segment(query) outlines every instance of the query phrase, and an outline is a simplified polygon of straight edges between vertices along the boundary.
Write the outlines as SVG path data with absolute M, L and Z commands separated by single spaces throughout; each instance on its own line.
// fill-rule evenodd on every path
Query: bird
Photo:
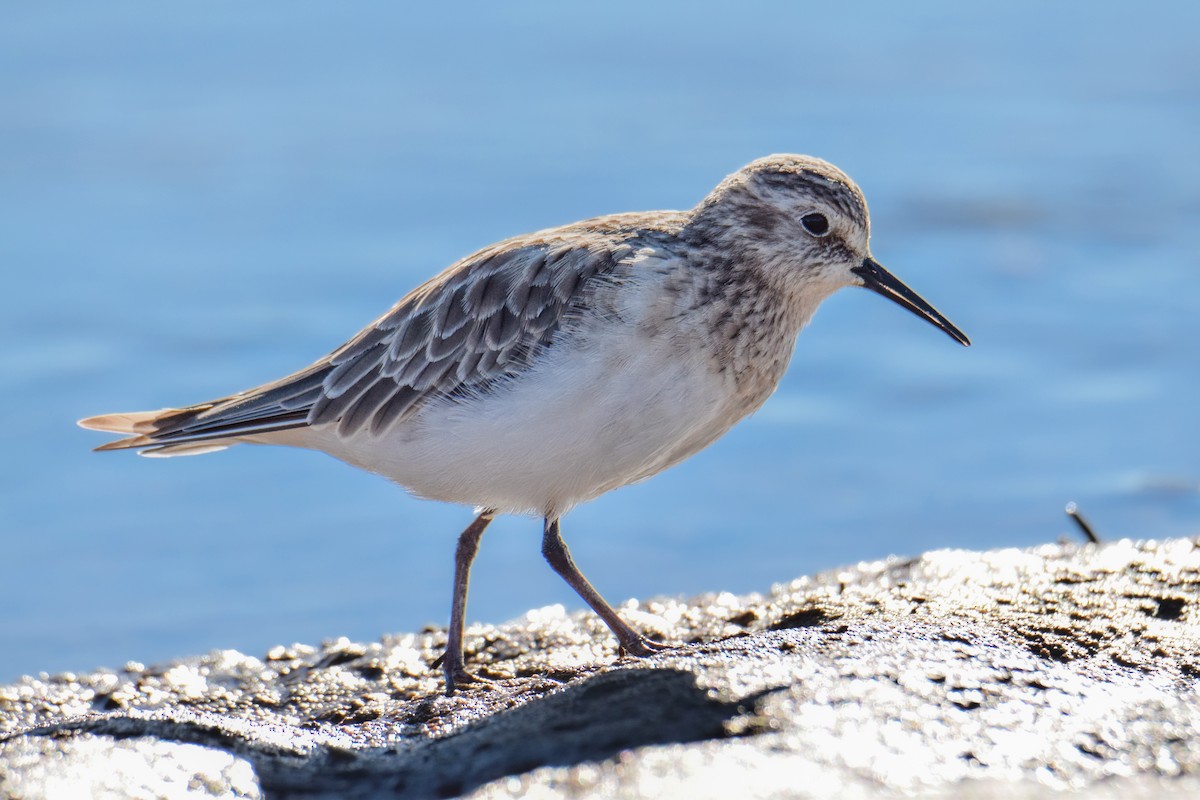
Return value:
M 668 648 L 628 626 L 578 569 L 562 537 L 560 521 L 571 509 L 615 489 L 649 478 L 707 447 L 768 400 L 788 367 L 798 336 L 823 300 L 844 286 L 866 287 L 922 318 L 967 347 L 968 337 L 873 258 L 869 247 L 870 219 L 864 193 L 840 168 L 813 156 L 777 154 L 755 160 L 728 176 L 691 210 L 622 213 L 602 216 L 510 238 L 469 254 L 411 291 L 353 338 L 306 368 L 246 391 L 179 408 L 95 416 L 78 421 L 85 428 L 128 435 L 95 450 L 135 449 L 148 456 L 195 455 L 246 443 L 311 448 L 391 480 L 416 496 L 473 507 L 474 519 L 457 538 L 450 619 L 444 654 L 432 666 L 443 671 L 447 696 L 466 684 L 490 682 L 466 669 L 463 638 L 470 570 L 484 530 L 497 514 L 529 515 L 542 520 L 542 556 L 614 633 L 622 654 L 643 657 Z

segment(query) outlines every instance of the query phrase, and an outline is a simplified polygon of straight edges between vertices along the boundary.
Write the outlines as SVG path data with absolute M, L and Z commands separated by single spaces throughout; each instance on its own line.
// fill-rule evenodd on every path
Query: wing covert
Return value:
M 427 399 L 480 388 L 521 371 L 540 348 L 548 345 L 582 286 L 598 274 L 610 272 L 632 248 L 623 242 L 595 248 L 538 242 L 521 247 L 499 244 L 462 261 L 407 295 L 387 314 L 327 358 L 329 367 L 308 417 L 309 425 L 337 423 L 339 434 L 350 435 L 366 428 L 376 435 L 400 420 Z

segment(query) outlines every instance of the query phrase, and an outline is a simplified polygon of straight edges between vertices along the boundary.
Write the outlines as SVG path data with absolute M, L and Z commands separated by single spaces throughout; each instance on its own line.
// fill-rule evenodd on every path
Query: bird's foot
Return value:
M 640 635 L 633 637 L 626 637 L 619 642 L 619 655 L 623 656 L 628 655 L 638 657 L 647 657 L 659 652 L 671 649 L 675 646 L 653 640 Z
M 431 665 L 435 668 L 441 667 L 445 678 L 446 686 L 445 693 L 446 697 L 453 696 L 456 688 L 470 684 L 490 684 L 494 682 L 476 675 L 465 668 L 462 656 L 450 657 L 448 653 L 445 653 Z

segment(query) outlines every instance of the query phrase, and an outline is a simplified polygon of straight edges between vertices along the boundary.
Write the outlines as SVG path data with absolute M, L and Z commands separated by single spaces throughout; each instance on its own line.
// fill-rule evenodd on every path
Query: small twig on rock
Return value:
M 1065 513 L 1074 521 L 1088 541 L 1092 543 L 1099 543 L 1100 539 L 1093 529 L 1083 517 L 1079 514 L 1076 503 L 1072 501 L 1067 503 L 1065 509 Z

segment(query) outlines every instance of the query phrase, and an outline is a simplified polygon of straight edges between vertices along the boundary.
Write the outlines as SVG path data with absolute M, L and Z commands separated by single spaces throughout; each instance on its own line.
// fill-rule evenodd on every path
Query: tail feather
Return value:
M 86 429 L 130 434 L 134 435 L 103 444 L 93 449 L 98 452 L 128 449 L 151 448 L 142 450 L 141 454 L 162 456 L 196 454 L 227 448 L 229 443 L 217 444 L 210 441 L 202 444 L 184 443 L 177 445 L 166 444 L 163 439 L 175 439 L 172 433 L 178 425 L 211 408 L 212 403 L 181 409 L 171 408 L 152 411 L 119 413 L 94 416 L 80 420 L 76 424 Z
M 152 437 L 143 435 L 138 435 L 117 440 L 103 444 L 93 448 L 94 452 L 146 447 L 154 446 L 155 441 Z
M 201 443 L 157 446 L 139 451 L 139 455 L 152 458 L 164 458 L 169 457 L 198 455 L 227 449 L 231 444 L 213 443 Z
M 97 452 L 127 449 L 150 448 L 160 451 L 166 450 L 158 436 L 163 430 L 169 430 L 178 420 L 190 418 L 210 408 L 211 404 L 182 409 L 169 408 L 152 411 L 116 413 L 90 417 L 77 421 L 78 425 L 86 429 L 129 434 L 135 435 L 103 444 L 93 449 Z M 197 452 L 200 448 L 194 447 L 178 449 Z M 221 445 L 207 449 L 223 449 L 228 445 Z M 171 455 L 161 451 L 159 455 Z M 142 451 L 146 454 L 152 451 Z
M 245 392 L 187 407 L 101 415 L 80 420 L 78 424 L 84 428 L 132 435 L 98 446 L 97 451 L 141 449 L 143 455 L 164 456 L 197 454 L 222 449 L 250 437 L 308 426 L 309 414 L 322 389 L 322 379 L 330 368 L 326 359 L 279 381 Z
M 194 413 L 211 408 L 211 403 L 201 406 L 184 409 L 169 408 L 152 411 L 119 413 L 94 416 L 79 420 L 77 424 L 86 429 L 121 433 L 152 434 L 176 416 Z
M 294 411 L 259 419 L 248 419 L 229 422 L 196 419 L 213 406 L 206 404 L 195 408 L 103 415 L 80 420 L 78 425 L 88 429 L 135 434 L 95 447 L 96 452 L 116 450 L 149 448 L 142 451 L 142 455 L 166 456 L 203 453 L 223 449 L 246 437 L 307 426 L 307 411 Z

